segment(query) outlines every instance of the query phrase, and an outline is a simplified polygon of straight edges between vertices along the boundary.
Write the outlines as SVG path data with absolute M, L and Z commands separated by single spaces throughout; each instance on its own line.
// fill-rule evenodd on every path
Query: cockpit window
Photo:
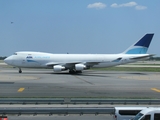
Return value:
M 17 55 L 17 53 L 14 53 L 14 55 Z

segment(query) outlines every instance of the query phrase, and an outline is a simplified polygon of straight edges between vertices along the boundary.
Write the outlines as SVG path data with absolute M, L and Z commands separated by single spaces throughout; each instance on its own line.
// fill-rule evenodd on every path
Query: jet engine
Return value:
M 75 67 L 76 71 L 81 71 L 87 68 L 86 67 L 84 64 L 75 64 Z
M 60 72 L 66 69 L 64 68 L 66 67 L 64 67 L 60 65 L 57 65 L 53 66 L 54 73 L 55 72 Z

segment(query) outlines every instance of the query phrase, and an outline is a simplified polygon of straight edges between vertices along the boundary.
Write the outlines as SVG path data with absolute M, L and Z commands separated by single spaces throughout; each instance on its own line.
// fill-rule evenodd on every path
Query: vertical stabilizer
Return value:
M 122 53 L 125 54 L 146 54 L 152 39 L 154 34 L 152 32 L 151 34 L 147 34 L 141 38 L 141 39 L 131 46 L 126 50 Z

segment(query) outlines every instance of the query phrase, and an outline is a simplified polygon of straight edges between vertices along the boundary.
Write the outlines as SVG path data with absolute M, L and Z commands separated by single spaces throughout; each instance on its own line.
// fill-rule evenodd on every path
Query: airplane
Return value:
M 135 62 L 141 60 L 145 60 L 150 58 L 154 54 L 146 54 L 154 34 L 150 33 L 145 35 L 138 41 L 123 52 L 118 54 L 54 54 L 41 52 L 25 51 L 16 52 L 12 55 L 3 60 L 5 61 L 4 62 L 9 65 L 20 68 L 19 69 L 19 73 L 23 73 L 22 72 L 21 68 L 49 68 L 53 69 L 54 72 L 60 72 L 65 70 L 69 70 L 69 73 L 73 74 L 74 73 L 80 73 L 84 70 L 89 69 L 93 67 L 101 68 L 114 66 Z

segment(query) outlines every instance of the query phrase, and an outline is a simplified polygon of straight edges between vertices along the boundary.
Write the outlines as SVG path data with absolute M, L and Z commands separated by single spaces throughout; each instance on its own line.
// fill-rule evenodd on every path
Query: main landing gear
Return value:
M 82 73 L 82 71 L 70 70 L 69 69 L 69 73 L 72 74 Z
M 19 69 L 19 73 L 22 73 L 22 71 L 20 67 Z

